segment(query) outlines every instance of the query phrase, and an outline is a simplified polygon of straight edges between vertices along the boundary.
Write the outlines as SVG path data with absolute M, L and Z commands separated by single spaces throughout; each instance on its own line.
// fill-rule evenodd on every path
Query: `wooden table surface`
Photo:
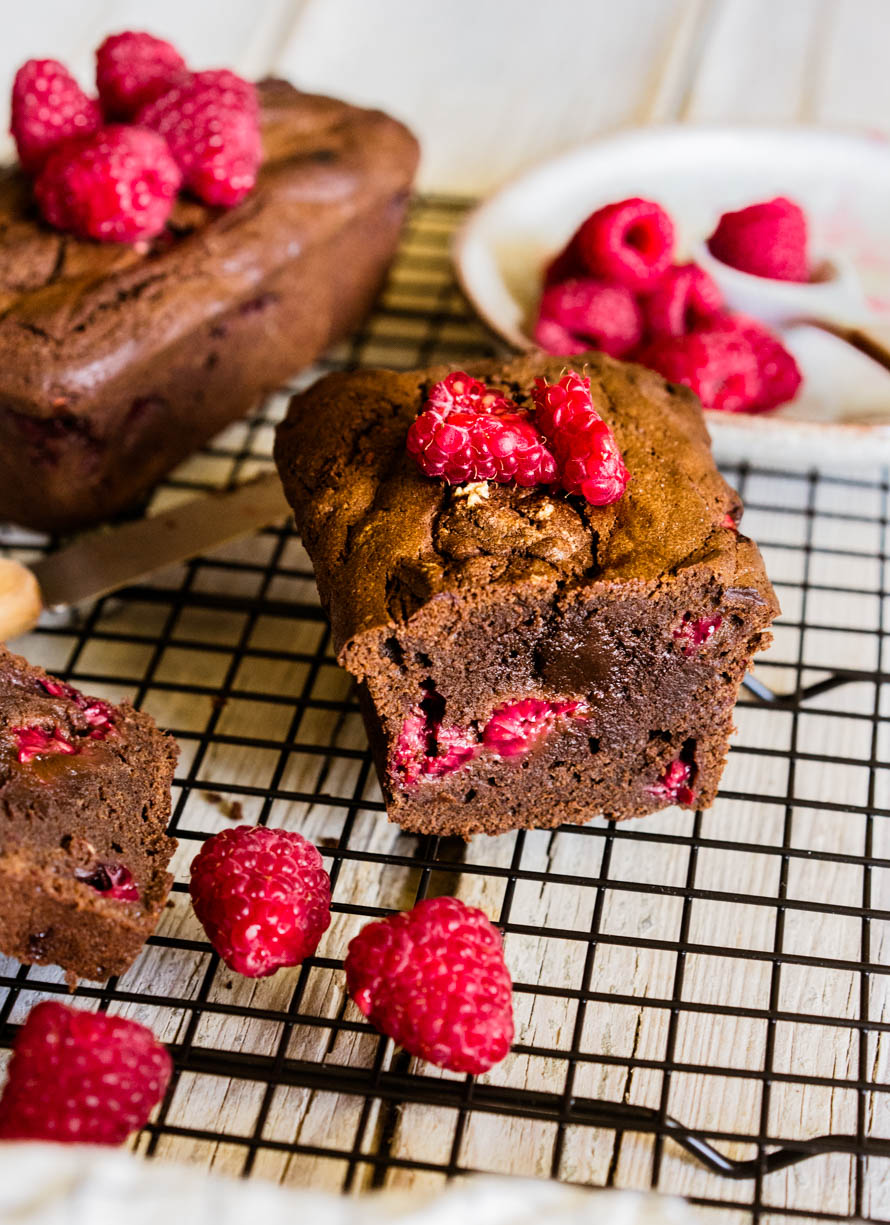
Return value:
M 723 1139 L 722 1151 L 745 1158 L 758 1150 L 745 1137 L 804 1139 L 828 1132 L 890 1138 L 887 1047 L 890 844 L 884 644 L 887 474 L 865 471 L 851 482 L 822 475 L 729 471 L 745 487 L 747 532 L 760 540 L 785 613 L 760 676 L 781 695 L 845 669 L 848 683 L 772 709 L 745 700 L 721 800 L 706 814 L 665 813 L 614 833 L 605 827 L 474 840 L 465 853 L 466 870 L 449 873 L 382 818 L 360 721 L 344 675 L 334 667 L 304 552 L 289 531 L 271 531 L 164 576 L 122 600 L 103 601 L 81 624 L 53 623 L 19 644 L 30 657 L 114 698 L 131 692 L 180 737 L 184 755 L 177 778 L 178 886 L 156 940 L 111 995 L 88 987 L 82 997 L 141 1018 L 183 1053 L 181 1073 L 161 1121 L 136 1147 L 233 1172 L 249 1171 L 294 1184 L 336 1188 L 442 1182 L 442 1171 L 494 1170 L 692 1195 L 723 1223 L 757 1220 L 890 1219 L 890 1158 L 821 1155 L 788 1171 L 732 1183 L 706 1172 L 668 1140 L 577 1123 L 570 1103 L 606 1099 L 651 1106 Z M 175 39 L 196 65 L 234 64 L 251 76 L 273 70 L 302 85 L 385 106 L 410 122 L 424 139 L 423 189 L 475 196 L 542 156 L 622 125 L 664 121 L 819 122 L 890 131 L 887 0 L 551 0 L 547 5 L 493 0 L 323 0 L 201 3 L 45 2 L 19 12 L 0 49 L 0 78 L 29 55 L 58 55 L 86 76 L 93 47 L 107 31 L 139 25 Z M 361 1085 L 384 1085 L 393 1071 L 445 1082 L 455 1079 L 404 1060 L 369 1033 L 344 997 L 339 957 L 368 912 L 404 905 L 441 882 L 504 923 L 517 992 L 518 1049 L 472 1093 L 393 1106 Z M 268 819 L 322 840 L 335 874 L 335 918 L 314 965 L 254 983 L 220 971 L 190 912 L 183 886 L 197 837 L 224 826 L 236 801 L 247 820 Z M 382 306 L 357 346 L 331 358 L 408 367 L 435 357 L 455 362 L 486 352 L 490 341 L 469 317 L 450 277 L 446 245 L 462 208 L 444 199 L 419 209 Z M 271 427 L 286 402 L 279 394 L 251 426 L 237 425 L 158 494 L 159 505 L 269 466 Z M 59 975 L 0 962 L 0 1022 L 19 1022 L 39 991 L 59 989 Z M 542 1097 L 539 1118 L 481 1105 L 499 1088 Z M 292 1060 L 330 1070 L 330 1086 L 282 1074 Z M 41 541 L 8 529 L 1 540 L 25 558 Z M 208 1066 L 206 1052 L 225 1052 L 230 1063 Z

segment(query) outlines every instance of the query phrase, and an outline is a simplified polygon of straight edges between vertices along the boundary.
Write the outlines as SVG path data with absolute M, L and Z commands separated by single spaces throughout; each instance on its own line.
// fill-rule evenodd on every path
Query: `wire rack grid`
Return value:
M 774 645 L 758 665 L 759 690 L 744 692 L 737 713 L 739 731 L 717 803 L 707 812 L 668 811 L 641 821 L 526 832 L 464 843 L 404 834 L 386 821 L 354 695 L 334 660 L 307 558 L 290 525 L 274 528 L 102 600 L 79 617 L 44 624 L 21 645 L 27 655 L 95 694 L 134 697 L 177 735 L 183 750 L 174 789 L 175 886 L 161 924 L 132 969 L 116 981 L 78 986 L 74 1002 L 136 1017 L 169 1043 L 177 1068 L 167 1099 L 133 1147 L 151 1156 L 185 1159 L 228 1172 L 351 1192 L 374 1186 L 431 1185 L 478 1170 L 551 1177 L 591 1186 L 655 1187 L 721 1212 L 721 1221 L 890 1219 L 890 1110 L 888 1106 L 888 949 L 890 934 L 890 694 L 885 635 L 888 489 L 886 474 L 771 473 L 736 466 L 725 470 L 746 501 L 745 530 L 759 540 L 784 608 Z M 349 939 L 367 919 L 443 892 L 480 906 L 501 925 L 516 986 L 517 1045 L 506 1061 L 481 1079 L 454 1076 L 417 1062 L 371 1031 L 345 995 L 341 960 Z M 316 956 L 297 969 L 254 982 L 230 973 L 209 947 L 187 901 L 187 868 L 201 838 L 239 819 L 297 829 L 318 843 L 332 875 L 334 920 Z M 492 342 L 469 314 L 452 280 L 448 243 L 467 201 L 427 198 L 417 203 L 388 286 L 363 332 L 319 366 L 460 364 L 493 353 Z M 269 468 L 273 429 L 288 400 L 286 388 L 180 468 L 154 496 L 157 509 Z M 35 1000 L 66 990 L 59 971 L 0 960 L 0 1043 L 6 1048 Z M 52 543 L 9 527 L 0 538 L 9 553 L 27 560 Z

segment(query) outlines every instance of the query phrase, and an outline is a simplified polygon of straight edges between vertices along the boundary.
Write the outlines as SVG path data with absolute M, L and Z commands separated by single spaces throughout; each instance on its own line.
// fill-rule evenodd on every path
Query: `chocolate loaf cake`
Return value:
M 86 696 L 0 646 L 0 951 L 26 963 L 59 964 L 74 978 L 102 979 L 126 971 L 155 927 L 173 881 L 166 868 L 177 843 L 165 833 L 170 812 L 170 787 L 178 750 L 172 738 L 159 731 L 152 718 L 126 703 L 117 706 Z
M 600 813 L 619 820 L 670 805 L 707 806 L 713 801 L 724 764 L 738 689 L 753 654 L 769 642 L 768 626 L 779 610 L 756 546 L 735 529 L 741 502 L 715 468 L 700 408 L 693 394 L 640 367 L 588 353 L 572 361 L 575 369 L 590 377 L 592 402 L 613 431 L 632 477 L 620 502 L 598 507 L 549 487 L 479 482 L 456 487 L 424 476 L 406 450 L 406 432 L 443 369 L 403 374 L 380 371 L 330 375 L 294 399 L 277 435 L 276 456 L 285 489 L 312 560 L 340 661 L 355 676 L 390 816 L 410 831 L 464 835 L 583 822 Z M 527 358 L 473 372 L 520 407 L 528 403 L 536 375 L 558 380 L 563 361 Z
M 38 218 L 28 180 L 14 167 L 0 176 L 0 518 L 47 530 L 65 530 L 97 522 L 139 502 L 167 471 L 330 345 L 353 330 L 370 308 L 396 247 L 419 151 L 409 131 L 386 115 L 300 92 L 280 80 L 259 84 L 264 157 L 256 187 L 240 205 L 228 212 L 182 198 L 177 202 L 167 229 L 152 242 L 130 245 L 86 242 L 53 230 Z

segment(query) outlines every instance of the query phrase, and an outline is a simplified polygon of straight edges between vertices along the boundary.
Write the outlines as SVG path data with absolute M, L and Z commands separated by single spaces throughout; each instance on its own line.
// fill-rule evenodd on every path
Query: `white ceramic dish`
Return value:
M 678 259 L 686 258 L 711 231 L 722 212 L 782 194 L 797 200 L 809 215 L 813 250 L 847 259 L 856 267 L 873 312 L 890 323 L 890 144 L 877 137 L 803 128 L 734 128 L 683 126 L 640 129 L 609 137 L 541 164 L 505 186 L 476 208 L 457 235 L 454 252 L 457 275 L 467 297 L 485 323 L 510 346 L 520 351 L 533 347 L 525 329 L 539 292 L 541 267 L 564 243 L 588 213 L 606 203 L 636 194 L 662 203 L 674 218 L 678 235 Z M 804 373 L 804 389 L 795 401 L 768 415 L 707 413 L 717 456 L 783 467 L 822 464 L 890 463 L 890 374 L 851 347 L 818 329 L 798 325 L 784 334 Z

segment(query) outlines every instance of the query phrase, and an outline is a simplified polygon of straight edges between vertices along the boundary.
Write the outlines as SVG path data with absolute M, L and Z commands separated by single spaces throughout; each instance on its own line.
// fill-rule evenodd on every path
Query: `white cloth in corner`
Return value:
M 551 1182 L 479 1176 L 452 1185 L 442 1192 L 376 1192 L 350 1199 L 332 1193 L 287 1189 L 261 1180 L 239 1181 L 180 1165 L 145 1160 L 126 1152 L 88 1147 L 22 1143 L 0 1144 L 0 1224 L 5 1225 L 122 1225 L 168 1225 L 178 1221 L 193 1225 L 294 1225 L 311 1220 L 312 1225 L 475 1225 L 649 1225 L 694 1225 L 697 1218 L 682 1200 L 637 1192 L 582 1190 Z

